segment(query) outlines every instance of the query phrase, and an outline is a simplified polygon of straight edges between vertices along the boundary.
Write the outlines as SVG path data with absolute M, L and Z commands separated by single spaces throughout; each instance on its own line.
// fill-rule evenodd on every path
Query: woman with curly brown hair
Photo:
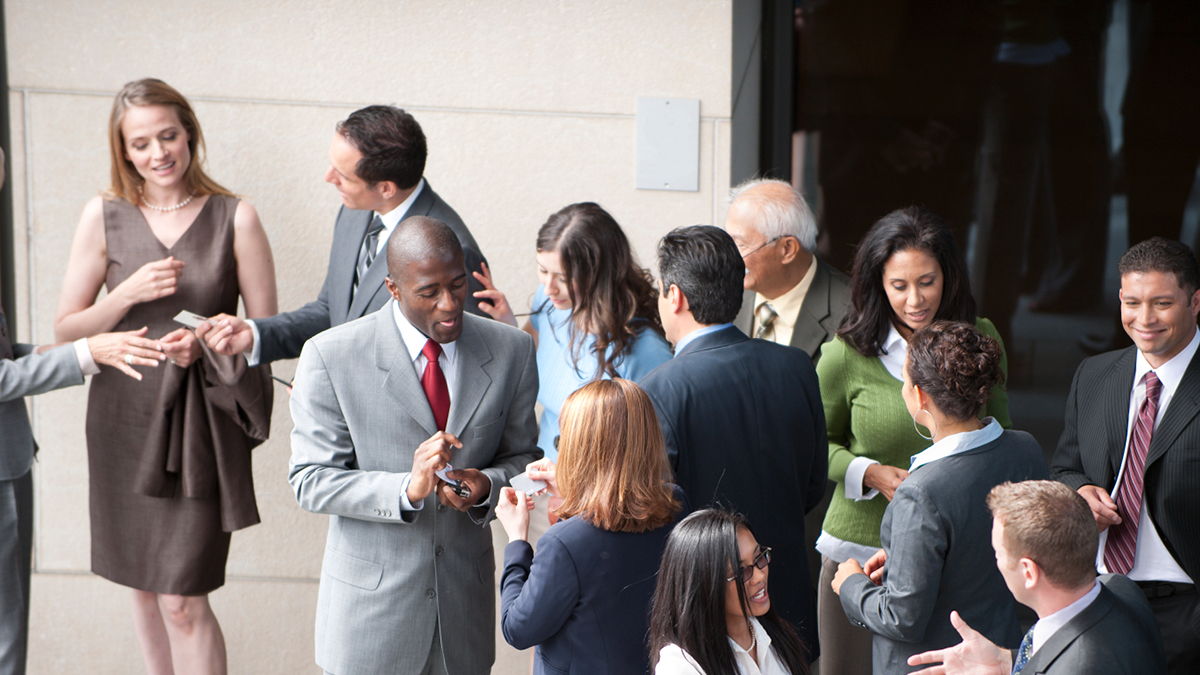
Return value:
M 1016 644 L 1020 639 L 1013 598 L 994 563 L 990 542 L 991 518 L 985 502 L 989 490 L 1000 483 L 1046 478 L 1048 473 L 1040 445 L 1026 432 L 1004 430 L 994 418 L 978 418 L 994 387 L 1003 380 L 1000 365 L 1002 352 L 998 341 L 966 323 L 936 322 L 913 333 L 909 339 L 901 392 L 913 425 L 928 428 L 933 445 L 913 457 L 907 478 L 898 486 L 884 514 L 880 532 L 882 547 L 863 568 L 853 557 L 840 565 L 831 585 L 848 619 L 873 631 L 872 656 L 874 672 L 906 672 L 906 659 L 913 654 L 954 646 L 961 639 L 948 618 L 953 609 L 988 639 L 1000 644 Z

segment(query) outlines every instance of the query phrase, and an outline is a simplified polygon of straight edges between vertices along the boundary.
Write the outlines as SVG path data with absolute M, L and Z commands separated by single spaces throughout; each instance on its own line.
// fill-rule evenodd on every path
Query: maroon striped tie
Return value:
M 1110 573 L 1127 574 L 1133 568 L 1142 499 L 1145 463 L 1154 428 L 1161 388 L 1161 382 L 1152 370 L 1145 375 L 1146 396 L 1138 415 L 1128 449 L 1122 481 L 1115 498 L 1123 522 L 1109 528 L 1103 562 Z

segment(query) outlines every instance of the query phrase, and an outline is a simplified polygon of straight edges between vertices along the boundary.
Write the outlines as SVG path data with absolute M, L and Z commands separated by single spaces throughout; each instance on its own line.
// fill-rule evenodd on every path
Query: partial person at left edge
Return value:
M 66 344 L 36 346 L 12 342 L 5 313 L 0 308 L 0 569 L 5 570 L 0 576 L 0 675 L 22 675 L 25 671 L 29 605 L 33 515 L 32 464 L 37 448 L 27 414 L 24 397 L 82 384 L 85 376 L 98 374 L 100 364 L 116 368 L 135 380 L 143 378 L 132 366 L 156 367 L 167 358 L 156 341 L 145 338 L 147 327 L 127 332 L 101 334 Z M 0 186 L 4 181 L 4 153 L 0 149 Z
M 218 354 L 244 354 L 250 366 L 298 357 L 306 340 L 323 331 L 377 311 L 391 298 L 383 283 L 388 273 L 384 250 L 389 237 L 403 219 L 415 216 L 428 216 L 448 225 L 461 244 L 468 273 L 481 270 L 485 260 L 477 243 L 457 213 L 434 190 L 423 176 L 427 155 L 426 137 L 417 121 L 403 109 L 375 104 L 356 111 L 337 125 L 329 152 L 330 165 L 323 178 L 338 190 L 342 202 L 336 220 L 326 277 L 317 299 L 295 310 L 249 322 L 227 314 L 215 316 L 196 331 Z M 474 293 L 485 289 L 474 277 L 469 277 L 466 311 L 484 317 Z

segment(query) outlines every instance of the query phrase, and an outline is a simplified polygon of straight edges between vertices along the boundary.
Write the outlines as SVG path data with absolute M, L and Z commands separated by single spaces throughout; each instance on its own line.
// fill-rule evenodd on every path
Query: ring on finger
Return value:
M 133 364 L 133 355 L 127 353 L 124 358 L 125 363 L 128 365 L 132 366 Z

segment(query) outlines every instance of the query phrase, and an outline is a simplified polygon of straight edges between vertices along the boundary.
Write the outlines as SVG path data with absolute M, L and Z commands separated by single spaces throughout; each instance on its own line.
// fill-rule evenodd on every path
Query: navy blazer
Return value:
M 779 616 L 795 624 L 813 659 L 818 655 L 815 594 L 809 571 L 804 516 L 823 499 L 827 477 L 828 447 L 824 414 L 815 370 L 809 356 L 801 349 L 750 338 L 733 326 L 697 337 L 673 357 L 638 381 L 654 404 L 677 482 L 698 507 L 711 505 L 736 510 L 748 518 L 761 545 L 773 547 L 775 572 L 769 581 L 772 604 Z
M 647 645 L 648 618 L 662 552 L 671 529 L 690 511 L 683 491 L 675 486 L 675 496 L 683 505 L 673 522 L 646 533 L 611 532 L 599 528 L 577 516 L 556 523 L 539 539 L 536 557 L 529 542 L 515 541 L 507 544 L 501 586 L 501 622 L 505 640 L 517 650 L 537 646 L 533 673 L 625 674 L 650 672 Z

